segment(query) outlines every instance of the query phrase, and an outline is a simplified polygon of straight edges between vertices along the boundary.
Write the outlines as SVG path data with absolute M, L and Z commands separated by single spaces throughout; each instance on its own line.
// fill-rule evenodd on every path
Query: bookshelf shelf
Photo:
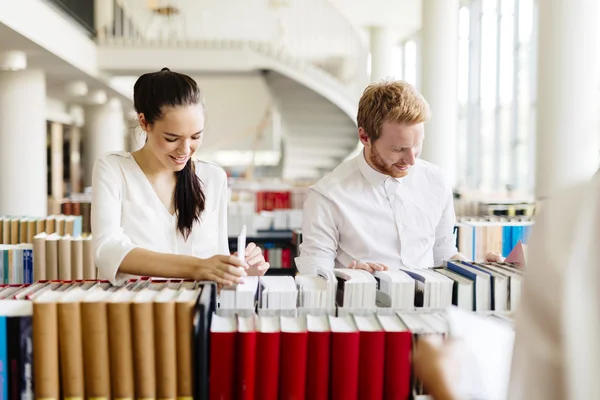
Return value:
M 280 231 L 258 231 L 257 233 L 247 236 L 246 243 L 255 242 L 259 247 L 263 248 L 267 261 L 271 263 L 271 268 L 267 271 L 266 275 L 274 275 L 278 276 L 289 275 L 294 276 L 297 271 L 294 260 L 297 254 L 297 245 L 295 241 L 295 236 L 293 231 L 289 230 L 284 230 Z M 237 251 L 237 237 L 229 237 L 229 247 L 231 252 Z

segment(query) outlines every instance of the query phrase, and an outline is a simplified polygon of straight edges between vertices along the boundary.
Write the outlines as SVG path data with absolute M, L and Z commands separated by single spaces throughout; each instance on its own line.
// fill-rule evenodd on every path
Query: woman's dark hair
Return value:
M 143 113 L 146 122 L 151 125 L 162 117 L 164 107 L 176 107 L 201 104 L 204 108 L 201 91 L 194 80 L 186 75 L 170 71 L 168 68 L 164 68 L 159 72 L 147 73 L 139 77 L 134 86 L 134 108 L 138 114 Z M 174 206 L 177 217 L 177 228 L 186 240 L 190 235 L 194 222 L 199 220 L 201 215 L 205 208 L 205 197 L 202 187 L 202 183 L 196 174 L 194 161 L 190 159 L 182 170 L 176 173 L 177 178 L 174 195 Z

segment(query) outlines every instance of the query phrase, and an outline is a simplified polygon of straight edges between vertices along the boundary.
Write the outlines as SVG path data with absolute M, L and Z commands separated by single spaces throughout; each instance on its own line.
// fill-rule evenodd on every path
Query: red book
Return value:
M 236 372 L 236 399 L 241 400 L 253 400 L 255 393 L 255 378 L 256 356 L 256 334 L 254 316 L 250 317 L 238 317 L 237 351 Z
M 330 343 L 331 335 L 328 318 L 325 316 L 313 316 L 309 315 L 307 318 L 307 326 L 308 334 L 306 376 L 306 399 L 317 400 L 327 400 L 329 395 L 330 354 Z
M 358 382 L 359 360 L 359 333 L 352 317 L 334 317 L 330 316 L 329 319 L 331 330 L 331 365 L 330 369 L 331 373 L 331 400 L 358 400 Z
M 211 400 L 227 400 L 234 399 L 236 350 L 237 322 L 235 317 L 221 317 L 215 314 L 212 318 L 211 327 L 210 350 L 210 365 L 209 388 Z
M 385 332 L 385 366 L 384 389 L 384 400 L 405 400 L 410 398 L 411 390 L 411 362 L 412 334 L 407 328 L 399 317 L 395 315 L 389 316 L 378 316 L 379 321 Z
M 306 381 L 307 345 L 308 334 L 306 328 L 306 321 L 305 317 L 281 317 L 280 367 L 279 380 L 279 399 L 286 400 L 305 399 Z
M 258 317 L 256 328 L 256 346 L 255 387 L 255 399 L 266 400 L 278 400 L 279 383 L 280 339 L 280 326 L 278 317 Z
M 359 358 L 359 399 L 363 400 L 378 400 L 383 399 L 385 348 L 385 340 L 384 332 L 376 317 L 372 316 L 367 317 L 355 316 L 355 321 L 360 333 Z
M 291 268 L 291 249 L 289 248 L 282 248 L 281 257 L 281 267 L 284 268 Z

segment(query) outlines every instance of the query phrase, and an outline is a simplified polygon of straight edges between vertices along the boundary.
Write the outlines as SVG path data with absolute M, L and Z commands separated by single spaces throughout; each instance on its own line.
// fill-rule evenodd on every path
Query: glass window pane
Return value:
M 417 73 L 417 46 L 415 40 L 410 40 L 405 43 L 404 48 L 404 59 L 405 65 L 404 69 L 405 75 L 405 79 L 403 79 L 412 85 L 416 87 Z
M 519 0 L 519 40 L 523 42 L 529 42 L 531 39 L 533 31 L 533 22 L 534 0 Z
M 500 103 L 503 105 L 508 105 L 512 102 L 513 92 L 513 78 L 514 70 L 513 66 L 514 62 L 514 16 L 510 15 L 504 15 L 501 20 L 500 54 L 500 69 L 499 73 L 500 83 L 499 91 Z

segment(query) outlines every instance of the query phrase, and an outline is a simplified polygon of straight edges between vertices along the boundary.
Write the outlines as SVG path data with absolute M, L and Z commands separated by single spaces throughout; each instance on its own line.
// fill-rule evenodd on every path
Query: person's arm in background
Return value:
M 122 195 L 121 191 L 122 181 L 104 158 L 100 158 L 95 161 L 92 179 L 92 202 L 91 221 L 94 249 L 94 261 L 103 279 L 107 279 L 114 284 L 121 282 L 126 278 L 123 274 L 142 276 L 191 279 L 198 280 L 211 280 L 225 284 L 230 284 L 239 280 L 245 273 L 236 257 L 224 255 L 203 259 L 191 256 L 161 253 L 141 248 L 133 244 L 129 237 L 124 233 L 121 224 Z

